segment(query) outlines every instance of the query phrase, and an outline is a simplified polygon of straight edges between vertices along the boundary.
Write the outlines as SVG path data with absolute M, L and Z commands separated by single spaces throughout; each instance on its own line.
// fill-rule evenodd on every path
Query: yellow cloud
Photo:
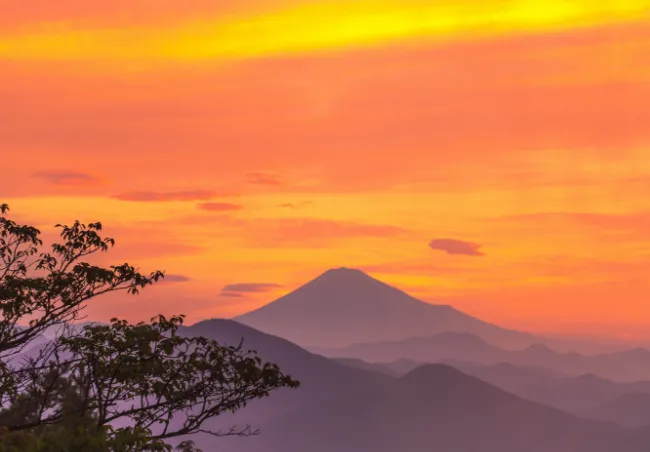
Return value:
M 0 58 L 20 60 L 105 60 L 158 61 L 201 61 L 238 59 L 277 54 L 296 53 L 368 45 L 405 39 L 463 39 L 514 33 L 558 30 L 616 22 L 642 19 L 650 6 L 649 0 L 448 0 L 444 2 L 417 0 L 330 0 L 307 3 L 267 13 L 247 16 L 227 16 L 185 23 L 169 28 L 146 27 L 87 30 L 79 30 L 74 24 L 35 30 L 22 34 L 0 37 Z

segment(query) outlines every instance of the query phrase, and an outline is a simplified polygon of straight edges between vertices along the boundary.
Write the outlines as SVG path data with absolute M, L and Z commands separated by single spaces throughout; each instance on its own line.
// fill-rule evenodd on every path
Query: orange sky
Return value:
M 650 135 L 650 0 L 457 0 L 440 3 L 422 0 L 113 0 L 109 2 L 28 0 L 4 6 L 0 21 L 0 151 L 3 169 L 0 201 L 10 203 L 16 220 L 32 221 L 49 232 L 53 223 L 101 220 L 118 243 L 106 262 L 127 260 L 146 269 L 164 269 L 176 279 L 134 298 L 103 299 L 90 307 L 92 317 L 104 320 L 115 315 L 136 320 L 158 312 L 185 312 L 191 319 L 238 314 L 271 300 L 331 267 L 358 267 L 425 300 L 446 303 L 490 321 L 527 330 L 650 338 Z M 222 296 L 222 286 L 245 283 L 234 291 Z

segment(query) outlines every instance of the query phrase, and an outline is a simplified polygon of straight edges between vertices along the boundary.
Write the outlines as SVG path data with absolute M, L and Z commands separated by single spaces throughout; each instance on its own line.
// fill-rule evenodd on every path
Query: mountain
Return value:
M 518 366 L 508 363 L 499 363 L 494 365 L 483 366 L 474 364 L 451 364 L 457 369 L 525 399 L 551 406 L 576 415 L 605 420 L 620 421 L 623 414 L 630 412 L 637 413 L 650 406 L 643 405 L 650 400 L 650 381 L 641 381 L 629 383 L 616 382 L 588 374 L 572 377 L 543 368 Z M 629 426 L 639 427 L 650 423 L 650 418 L 641 416 L 634 423 L 627 421 L 618 423 Z M 630 397 L 637 397 L 638 403 L 630 403 Z
M 407 359 L 402 358 L 388 363 L 377 363 L 398 373 L 399 376 L 403 376 L 416 368 L 429 363 Z
M 650 381 L 642 381 L 630 383 L 622 383 L 604 379 L 592 374 L 586 374 L 577 377 L 563 378 L 550 380 L 526 387 L 521 387 L 517 389 L 512 389 L 515 393 L 525 398 L 549 405 L 581 416 L 586 415 L 592 417 L 593 413 L 605 414 L 606 407 L 620 398 L 624 398 L 631 394 L 650 394 Z M 638 425 L 650 424 L 650 420 Z
M 510 363 L 503 362 L 492 365 L 486 366 L 473 366 L 469 367 L 462 365 L 451 365 L 466 373 L 505 390 L 519 395 L 525 392 L 528 388 L 535 387 L 542 385 L 549 385 L 566 377 L 565 375 L 554 371 L 538 367 L 516 366 Z M 537 400 L 541 403 L 545 402 Z
M 643 380 L 650 380 L 650 351 L 643 349 L 626 350 L 618 352 L 593 355 L 584 355 L 576 352 L 568 353 L 559 353 L 542 345 L 537 345 L 522 351 L 506 352 L 511 357 L 507 360 L 517 364 L 542 367 L 573 375 L 592 374 L 601 378 L 623 382 L 633 382 Z
M 370 363 L 360 359 L 354 358 L 333 358 L 333 361 L 343 364 L 350 367 L 361 369 L 374 371 L 394 377 L 398 377 L 402 375 L 401 373 L 395 370 L 388 366 L 378 363 Z
M 502 347 L 515 349 L 530 345 L 541 340 L 531 334 L 505 329 L 470 316 L 447 305 L 434 305 L 419 300 L 398 289 L 379 281 L 356 269 L 341 268 L 329 270 L 292 292 L 260 308 L 237 317 L 233 320 L 265 332 L 281 336 L 303 346 L 318 346 L 325 347 L 342 346 L 360 342 L 393 341 L 420 335 L 427 336 L 446 331 L 470 332 Z
M 650 424 L 650 394 L 646 393 L 628 393 L 601 405 L 594 409 L 584 413 L 585 417 L 589 417 L 595 419 L 614 422 L 631 428 L 635 428 Z
M 508 363 L 500 363 L 485 366 L 472 363 L 454 362 L 447 361 L 446 364 L 522 398 L 556 408 L 578 416 L 615 422 L 628 427 L 639 427 L 650 424 L 650 381 L 641 381 L 626 383 L 611 381 L 592 374 L 586 374 L 574 377 L 539 367 L 518 366 Z M 392 368 L 391 363 L 375 364 L 384 368 Z
M 503 362 L 491 365 L 485 365 L 457 360 L 444 360 L 437 363 L 448 365 L 457 369 L 466 374 L 471 375 L 500 388 L 508 392 L 516 393 L 520 391 L 524 392 L 530 388 L 536 388 L 565 380 L 567 375 L 547 369 L 535 367 L 516 366 L 510 363 Z M 378 371 L 397 377 L 402 376 L 423 365 L 431 363 L 426 363 L 404 359 L 386 363 L 372 363 L 356 358 L 337 358 L 333 360 L 352 367 Z M 626 385 L 610 382 L 616 386 L 630 387 L 630 392 L 637 386 L 630 384 Z
M 575 377 L 571 377 L 542 368 L 517 366 L 507 363 L 499 363 L 489 366 L 454 364 L 453 366 L 466 373 L 523 398 L 560 409 L 578 416 L 615 422 L 628 427 L 639 427 L 650 424 L 650 381 L 641 381 L 629 383 L 622 383 L 604 379 L 592 374 L 586 374 Z M 391 366 L 383 364 L 386 368 Z
M 401 378 L 369 392 L 275 419 L 266 426 L 262 435 L 240 441 L 238 449 L 250 452 L 354 452 L 362 451 L 383 452 L 522 452 L 648 452 L 648 432 L 629 430 L 614 424 L 581 419 L 552 408 L 522 399 L 446 365 L 434 364 L 420 367 Z M 238 450 L 225 448 L 227 452 Z
M 231 320 L 213 319 L 200 322 L 188 327 L 183 327 L 179 333 L 189 336 L 201 336 L 215 340 L 223 345 L 238 345 L 241 341 L 245 350 L 255 350 L 263 361 L 278 364 L 283 373 L 287 374 L 301 382 L 301 386 L 296 389 L 283 389 L 273 392 L 270 397 L 252 402 L 227 422 L 256 423 L 273 416 L 299 408 L 366 391 L 391 380 L 391 377 L 381 373 L 349 367 L 308 351 L 282 338 L 266 334 Z
M 465 373 L 525 399 L 553 407 L 581 417 L 612 421 L 628 427 L 638 427 L 650 424 L 650 381 L 642 381 L 630 383 L 621 383 L 601 378 L 591 374 L 569 377 L 565 374 L 538 367 L 517 366 L 510 363 L 498 363 L 491 366 L 452 360 L 442 362 Z M 336 361 L 358 368 L 374 369 L 379 371 L 387 369 L 395 375 L 403 375 L 424 364 L 414 361 L 400 360 L 389 363 L 369 363 L 360 359 L 342 358 Z
M 359 358 L 371 362 L 385 363 L 403 359 L 424 363 L 440 362 L 450 359 L 486 364 L 501 361 L 508 357 L 508 351 L 488 343 L 480 337 L 474 334 L 454 332 L 445 332 L 429 337 L 415 337 L 398 341 L 371 342 L 354 344 L 347 347 L 330 349 L 318 349 L 324 356 L 331 356 L 353 358 Z
M 596 355 L 584 355 L 576 352 L 560 353 L 542 344 L 534 344 L 522 350 L 507 350 L 488 343 L 480 337 L 467 333 L 448 332 L 428 337 L 417 337 L 399 341 L 389 341 L 355 344 L 344 348 L 318 349 L 325 356 L 344 358 L 358 358 L 369 362 L 386 364 L 400 359 L 432 363 L 453 360 L 488 365 L 503 362 L 520 366 L 544 368 L 557 372 L 575 376 L 589 374 L 612 380 L 630 382 L 650 379 L 650 351 L 643 349 L 636 349 Z

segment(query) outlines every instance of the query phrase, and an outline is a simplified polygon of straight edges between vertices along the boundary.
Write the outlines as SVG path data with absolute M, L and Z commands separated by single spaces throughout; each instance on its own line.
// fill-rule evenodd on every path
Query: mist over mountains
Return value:
M 304 383 L 297 391 L 279 391 L 267 399 L 256 401 L 235 415 L 219 419 L 218 428 L 250 422 L 260 429 L 260 435 L 248 438 L 226 438 L 198 437 L 199 444 L 207 450 L 217 446 L 227 452 L 358 452 L 421 452 L 428 451 L 463 452 L 647 452 L 650 436 L 650 352 L 641 348 L 596 354 L 570 348 L 590 345 L 510 330 L 476 319 L 448 306 L 426 304 L 359 271 L 344 268 L 329 271 L 286 296 L 233 320 L 210 319 L 182 329 L 184 334 L 202 335 L 233 346 L 241 342 Z M 564 350 L 551 348 L 558 343 Z
M 237 345 L 241 340 L 303 382 L 303 386 L 295 391 L 283 391 L 253 403 L 235 415 L 220 419 L 217 427 L 226 428 L 234 424 L 252 423 L 261 430 L 259 436 L 244 438 L 214 438 L 209 436 L 194 438 L 207 450 L 218 445 L 220 449 L 229 452 L 245 449 L 252 452 L 347 451 L 370 450 L 382 452 L 407 450 L 415 452 L 437 450 L 476 452 L 516 452 L 523 450 L 538 452 L 562 451 L 567 452 L 647 451 L 650 429 L 630 429 L 612 422 L 601 422 L 589 416 L 580 417 L 525 397 L 525 388 L 557 385 L 560 395 L 563 387 L 570 387 L 573 378 L 538 368 L 521 368 L 507 363 L 489 367 L 476 364 L 422 364 L 404 375 L 389 375 L 369 369 L 364 369 L 343 363 L 313 354 L 285 340 L 228 320 L 210 320 L 185 328 L 182 334 L 200 334 L 227 344 Z M 601 395 L 593 402 L 612 400 L 616 395 L 644 388 L 647 382 L 629 385 L 604 381 L 603 385 L 617 388 L 603 390 L 610 399 Z
M 520 350 L 506 350 L 488 343 L 478 336 L 474 334 L 449 332 L 430 337 L 420 337 L 394 342 L 382 342 L 357 344 L 342 348 L 312 348 L 325 356 L 339 358 L 358 358 L 371 362 L 390 362 L 402 359 L 406 359 L 416 362 L 438 362 L 452 360 L 458 360 L 484 364 L 492 364 L 507 362 L 524 366 L 541 367 L 558 372 L 572 375 L 591 374 L 615 380 L 630 381 L 650 379 L 650 351 L 640 348 L 594 355 L 584 355 L 576 352 L 559 353 L 542 344 L 535 344 Z
M 381 452 L 397 451 L 512 452 L 525 450 L 535 452 L 584 452 L 624 450 L 630 452 L 647 451 L 647 432 L 642 430 L 630 430 L 612 424 L 578 418 L 553 408 L 522 399 L 446 365 L 434 364 L 420 367 L 374 391 L 335 401 L 315 409 L 276 419 L 265 428 L 265 434 L 246 442 L 247 450 L 254 452 L 342 451 L 347 452 L 366 450 Z
M 177 440 L 192 439 L 205 451 L 246 452 L 433 452 L 648 452 L 650 441 L 650 351 L 640 348 L 596 354 L 555 350 L 550 344 L 571 347 L 571 342 L 502 328 L 467 315 L 451 307 L 426 304 L 357 270 L 334 269 L 270 304 L 232 320 L 209 319 L 179 329 L 181 335 L 208 337 L 224 345 L 242 345 L 245 350 L 255 350 L 263 360 L 278 364 L 283 372 L 302 382 L 298 390 L 280 389 L 267 398 L 253 401 L 242 410 L 210 420 L 210 430 L 227 431 L 230 427 L 252 425 L 260 434 L 252 437 L 219 437 L 201 434 Z M 51 338 L 42 337 L 37 347 Z
M 427 337 L 446 332 L 465 332 L 480 336 L 483 340 L 505 349 L 517 350 L 537 344 L 544 344 L 560 351 L 581 351 L 585 353 L 620 349 L 620 345 L 595 343 L 570 339 L 550 338 L 500 327 L 468 315 L 448 305 L 434 305 L 417 299 L 358 270 L 343 267 L 329 270 L 293 291 L 268 304 L 232 319 L 268 333 L 281 336 L 301 345 L 315 350 L 319 347 L 341 347 L 359 343 L 402 340 L 418 337 Z

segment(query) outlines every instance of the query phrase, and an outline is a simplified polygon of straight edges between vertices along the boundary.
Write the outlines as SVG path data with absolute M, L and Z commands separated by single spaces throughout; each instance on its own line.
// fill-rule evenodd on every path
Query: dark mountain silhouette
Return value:
M 544 345 L 534 344 L 522 350 L 506 350 L 491 344 L 479 337 L 468 333 L 448 332 L 429 337 L 419 337 L 393 342 L 388 341 L 372 343 L 361 343 L 342 348 L 320 349 L 321 353 L 326 356 L 344 358 L 358 358 L 369 362 L 386 364 L 401 359 L 430 363 L 439 362 L 447 362 L 451 360 L 464 361 L 487 365 L 505 362 L 520 366 L 544 368 L 557 372 L 575 376 L 586 374 L 593 374 L 606 379 L 629 382 L 643 380 L 650 380 L 650 351 L 643 349 L 636 349 L 596 355 L 584 355 L 576 352 L 560 353 Z
M 425 364 L 430 364 L 430 363 L 402 358 L 388 363 L 378 363 L 381 365 L 391 369 L 399 374 L 400 377 L 415 369 Z
M 528 399 L 538 401 L 578 415 L 591 414 L 597 406 L 605 406 L 619 398 L 626 395 L 642 393 L 650 394 L 650 381 L 643 381 L 628 383 L 622 383 L 604 379 L 592 374 L 586 374 L 576 377 L 550 380 L 526 387 L 511 388 L 513 392 Z
M 397 371 L 386 365 L 378 363 L 370 363 L 360 359 L 354 358 L 333 358 L 332 360 L 341 364 L 351 367 L 366 370 L 374 371 L 394 377 L 399 377 L 403 375 L 403 373 Z
M 650 381 L 641 381 L 629 383 L 615 382 L 590 374 L 571 377 L 541 368 L 516 366 L 509 363 L 501 363 L 489 366 L 454 364 L 456 368 L 502 389 L 526 399 L 557 408 L 579 416 L 612 421 L 628 427 L 639 427 L 650 424 Z
M 569 377 L 565 374 L 538 367 L 517 366 L 510 363 L 499 363 L 492 365 L 484 365 L 454 360 L 449 360 L 442 362 L 465 373 L 525 399 L 560 409 L 579 416 L 613 421 L 626 426 L 639 427 L 650 423 L 650 418 L 643 413 L 650 414 L 650 385 L 650 381 L 642 381 L 630 383 L 621 383 L 601 378 L 591 374 Z M 399 360 L 392 363 L 369 363 L 359 359 L 344 358 L 337 361 L 354 367 L 379 370 L 390 369 L 398 375 L 403 375 L 424 364 L 415 361 Z
M 433 364 L 420 367 L 401 378 L 371 391 L 277 419 L 266 425 L 261 436 L 239 441 L 239 451 L 244 447 L 247 452 L 356 452 L 361 451 L 384 452 L 429 452 L 433 451 L 450 452 L 648 452 L 647 432 L 629 430 L 614 424 L 581 419 L 555 409 L 522 399 L 446 365 Z
M 227 422 L 257 423 L 269 416 L 274 416 L 279 412 L 285 412 L 309 405 L 367 391 L 390 380 L 389 376 L 379 373 L 350 367 L 309 352 L 282 338 L 266 334 L 231 320 L 213 319 L 200 322 L 191 326 L 182 328 L 181 334 L 207 337 L 225 345 L 238 345 L 243 339 L 243 349 L 256 351 L 263 360 L 278 364 L 283 372 L 299 380 L 302 385 L 297 389 L 291 390 L 287 389 L 274 392 L 271 397 L 253 402 Z
M 356 358 L 330 358 L 338 362 L 352 367 L 369 370 L 373 370 L 391 375 L 395 377 L 400 377 L 425 364 L 432 364 L 430 363 L 406 359 L 401 359 L 384 363 L 371 362 Z M 457 361 L 458 365 L 456 365 L 456 361 L 452 360 L 439 361 L 439 362 L 461 369 L 461 365 L 475 366 L 482 367 L 482 365 L 473 363 L 468 363 L 461 361 Z
M 497 362 L 508 355 L 507 351 L 496 346 L 489 344 L 478 336 L 468 333 L 447 332 L 428 337 L 415 337 L 393 342 L 389 341 L 361 343 L 342 348 L 328 349 L 319 349 L 326 356 L 349 357 L 359 358 L 371 362 L 385 363 L 400 360 L 408 360 L 413 362 L 428 363 L 439 362 L 450 359 L 479 363 L 488 363 Z
M 544 384 L 551 384 L 566 377 L 564 374 L 550 370 L 538 367 L 520 366 L 516 366 L 510 363 L 503 362 L 492 365 L 486 366 L 468 366 L 460 364 L 449 364 L 464 372 L 507 391 L 512 393 L 519 394 L 529 388 L 538 386 Z
M 599 420 L 610 421 L 632 428 L 636 428 L 646 425 L 650 425 L 650 393 L 630 393 L 621 396 L 611 401 L 604 403 L 595 409 L 584 412 L 584 416 Z
M 566 378 L 565 374 L 542 368 L 518 366 L 504 362 L 491 365 L 485 365 L 457 360 L 443 360 L 438 364 L 445 364 L 455 368 L 466 374 L 474 376 L 484 381 L 510 392 L 517 390 L 525 390 L 529 388 L 548 384 L 554 381 Z M 336 358 L 335 361 L 357 368 L 377 371 L 397 377 L 402 376 L 423 365 L 433 363 L 425 363 L 411 360 L 403 359 L 387 363 L 372 363 L 356 358 Z
M 524 365 L 543 367 L 572 375 L 592 374 L 601 378 L 624 382 L 633 382 L 643 380 L 650 380 L 650 352 L 644 349 L 638 349 L 588 356 L 577 353 L 558 353 L 544 346 L 530 347 L 522 352 L 505 352 L 512 357 L 505 360 Z
M 258 309 L 235 318 L 239 322 L 268 333 L 279 335 L 303 346 L 340 346 L 354 343 L 390 340 L 399 340 L 418 335 L 430 335 L 446 331 L 463 331 L 477 334 L 490 342 L 509 348 L 520 348 L 541 340 L 530 334 L 502 328 L 467 315 L 447 305 L 435 305 L 423 302 L 398 289 L 381 282 L 356 269 L 339 268 L 330 270 L 292 292 Z
M 628 427 L 638 427 L 650 424 L 650 381 L 640 381 L 628 383 L 615 382 L 590 374 L 573 377 L 539 367 L 516 366 L 509 363 L 500 363 L 485 366 L 473 363 L 455 362 L 446 363 L 466 373 L 523 398 L 560 409 L 579 416 L 612 421 Z M 385 368 L 391 368 L 391 363 L 377 365 Z

